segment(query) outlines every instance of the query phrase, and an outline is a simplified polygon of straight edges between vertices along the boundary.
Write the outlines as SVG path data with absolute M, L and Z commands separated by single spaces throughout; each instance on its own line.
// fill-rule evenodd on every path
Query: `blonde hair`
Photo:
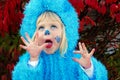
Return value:
M 60 51 L 61 55 L 64 55 L 66 53 L 68 46 L 65 32 L 65 28 L 64 25 L 59 17 L 59 15 L 58 17 L 55 13 L 48 11 L 46 12 L 45 12 L 38 17 L 36 24 L 36 26 L 47 17 L 51 18 L 51 20 L 55 20 L 59 22 L 61 25 L 63 30 L 62 31 L 63 35 L 62 33 L 62 38 L 60 46 Z M 34 38 L 35 36 L 33 36 L 33 40 Z M 35 31 L 35 34 L 34 35 L 37 33 Z M 37 30 L 37 29 L 36 28 L 36 30 Z

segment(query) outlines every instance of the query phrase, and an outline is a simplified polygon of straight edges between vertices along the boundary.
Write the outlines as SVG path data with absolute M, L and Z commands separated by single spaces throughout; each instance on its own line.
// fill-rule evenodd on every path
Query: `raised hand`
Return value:
M 33 40 L 32 41 L 27 33 L 26 34 L 26 39 L 28 40 L 25 40 L 22 36 L 21 38 L 23 42 L 25 45 L 20 44 L 20 47 L 24 49 L 29 52 L 29 53 L 31 57 L 30 59 L 31 61 L 38 60 L 39 55 L 43 49 L 47 46 L 47 43 L 45 43 L 41 45 L 39 45 L 39 40 L 40 40 L 38 35 L 38 31 L 35 36 L 35 39 Z
M 84 43 L 80 43 L 79 41 L 79 51 L 74 51 L 74 53 L 79 54 L 83 55 L 82 56 L 80 59 L 74 58 L 73 59 L 74 61 L 79 63 L 82 67 L 86 69 L 91 67 L 91 60 L 90 60 L 92 55 L 94 54 L 95 50 L 96 49 L 92 49 L 90 53 L 88 53 L 88 51 Z

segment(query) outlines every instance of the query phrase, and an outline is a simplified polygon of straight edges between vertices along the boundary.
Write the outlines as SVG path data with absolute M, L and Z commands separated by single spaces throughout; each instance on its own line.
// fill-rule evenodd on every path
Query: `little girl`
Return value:
M 73 7 L 69 2 L 68 0 L 54 0 L 56 1 L 48 0 L 30 0 L 29 4 L 27 4 L 25 9 L 24 14 L 25 15 L 21 25 L 20 32 L 22 37 L 21 38 L 23 42 L 26 45 L 21 44 L 20 47 L 26 50 L 26 53 L 20 57 L 19 61 L 15 67 L 13 72 L 12 75 L 12 79 L 15 80 L 103 80 L 107 80 L 107 71 L 102 63 L 98 62 L 92 55 L 94 54 L 95 49 L 92 49 L 90 54 L 86 48 L 85 44 L 79 42 L 79 49 L 78 51 L 74 51 L 77 43 L 78 37 L 78 31 L 77 31 L 79 26 L 78 22 L 78 18 L 76 13 Z

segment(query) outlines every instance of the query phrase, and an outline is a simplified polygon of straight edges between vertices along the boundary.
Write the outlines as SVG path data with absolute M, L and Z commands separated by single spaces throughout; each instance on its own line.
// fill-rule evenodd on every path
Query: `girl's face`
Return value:
M 45 43 L 49 43 L 48 44 L 44 50 L 47 54 L 52 54 L 59 48 L 62 38 L 61 40 L 62 36 L 62 27 L 60 23 L 56 20 L 51 20 L 51 18 L 50 17 L 46 17 L 45 19 L 38 23 L 37 27 L 38 35 L 39 33 L 39 37 L 40 41 L 39 39 L 39 45 L 41 45 Z

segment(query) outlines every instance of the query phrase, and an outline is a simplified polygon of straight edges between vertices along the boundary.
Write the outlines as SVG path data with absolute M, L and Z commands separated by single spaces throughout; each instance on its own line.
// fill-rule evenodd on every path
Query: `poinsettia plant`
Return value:
M 83 42 L 87 45 L 88 49 L 90 49 L 94 47 L 96 48 L 96 53 L 93 55 L 96 57 L 104 63 L 108 70 L 109 74 L 109 80 L 112 80 L 119 79 L 120 73 L 120 67 L 119 69 L 120 64 L 119 60 L 120 54 L 120 12 L 120 1 L 118 0 L 69 0 L 75 8 L 76 12 L 78 13 L 80 25 L 79 31 L 80 35 L 80 39 L 79 41 Z M 11 71 L 13 70 L 14 66 L 18 60 L 18 58 L 24 51 L 19 48 L 19 44 L 21 43 L 19 32 L 19 28 L 21 23 L 22 18 L 24 17 L 23 13 L 24 9 L 24 5 L 30 0 L 0 0 L 0 76 L 1 74 L 0 79 L 3 80 L 11 80 Z
M 24 16 L 22 12 L 23 12 L 24 4 L 28 1 L 26 0 L 27 1 L 15 0 L 0 0 L 0 80 L 11 80 L 11 73 L 17 61 L 19 56 L 21 55 L 22 51 L 19 47 L 19 45 L 21 42 L 19 34 L 19 28 L 21 21 L 23 17 Z
M 16 34 L 19 28 L 20 23 L 22 18 L 23 18 L 23 15 L 21 11 L 21 1 L 19 0 L 8 0 L 4 1 L 5 0 L 1 1 L 1 6 L 2 4 L 0 11 L 2 14 L 0 16 L 0 32 L 1 36 L 4 36 L 6 32 L 7 33 L 10 34 L 15 33 Z

